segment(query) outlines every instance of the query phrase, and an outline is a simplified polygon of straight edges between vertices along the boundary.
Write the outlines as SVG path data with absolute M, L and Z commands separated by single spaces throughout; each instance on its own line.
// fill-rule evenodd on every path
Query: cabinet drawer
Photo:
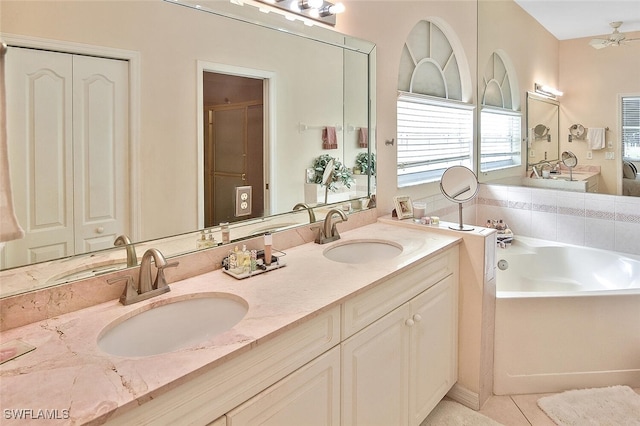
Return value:
M 375 287 L 358 296 L 346 301 L 342 305 L 342 341 L 365 327 L 410 299 L 458 270 L 458 250 L 457 246 L 433 257 L 429 258 L 399 274 L 381 282 Z
M 337 346 L 241 405 L 227 414 L 227 426 L 249 426 L 253 425 L 274 426 L 298 425 L 313 426 L 340 426 L 340 348 Z

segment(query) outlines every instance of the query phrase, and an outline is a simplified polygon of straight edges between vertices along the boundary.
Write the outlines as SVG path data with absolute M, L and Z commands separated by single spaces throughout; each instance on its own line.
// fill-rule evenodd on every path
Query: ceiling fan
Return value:
M 633 41 L 639 41 L 640 38 L 627 39 L 624 33 L 619 32 L 618 28 L 622 25 L 623 21 L 616 21 L 609 24 L 613 29 L 612 34 L 607 38 L 598 38 L 592 39 L 589 43 L 594 49 L 599 49 L 611 46 L 617 46 Z

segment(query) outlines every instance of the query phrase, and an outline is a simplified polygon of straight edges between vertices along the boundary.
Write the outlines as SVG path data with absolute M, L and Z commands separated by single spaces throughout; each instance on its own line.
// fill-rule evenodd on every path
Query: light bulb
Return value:
M 329 7 L 329 12 L 332 14 L 337 14 L 342 13 L 345 11 L 345 7 L 343 3 L 336 3 L 336 4 Z

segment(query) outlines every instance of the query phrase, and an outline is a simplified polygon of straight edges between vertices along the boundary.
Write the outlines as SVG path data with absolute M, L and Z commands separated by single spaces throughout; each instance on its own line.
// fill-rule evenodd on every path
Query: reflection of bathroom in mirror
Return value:
M 9 68 L 18 50 L 41 51 L 58 59 L 46 62 L 64 70 L 87 57 L 100 57 L 124 69 L 123 119 L 119 119 L 121 137 L 109 134 L 103 138 L 107 143 L 119 144 L 114 158 L 106 148 L 90 157 L 91 162 L 78 163 L 82 157 L 79 142 L 72 139 L 72 115 L 65 113 L 64 129 L 46 130 L 46 126 L 61 125 L 50 121 L 41 123 L 40 143 L 54 141 L 58 148 L 40 152 L 36 163 L 30 163 L 31 170 L 42 171 L 49 166 L 49 175 L 38 179 L 46 183 L 47 202 L 57 205 L 52 214 L 28 204 L 25 197 L 22 212 L 29 211 L 38 226 L 60 223 L 72 224 L 64 237 L 43 250 L 33 250 L 15 261 L 2 263 L 2 269 L 111 247 L 118 234 L 128 234 L 134 243 L 200 230 L 205 224 L 205 204 L 217 199 L 229 211 L 234 211 L 233 190 L 205 201 L 205 187 L 218 185 L 212 181 L 205 183 L 206 131 L 210 110 L 204 111 L 203 70 L 238 75 L 249 69 L 251 76 L 270 81 L 260 90 L 264 97 L 263 126 L 263 161 L 223 147 L 222 152 L 239 163 L 264 165 L 258 172 L 260 191 L 252 190 L 257 211 L 252 216 L 260 218 L 287 213 L 304 197 L 305 171 L 323 151 L 319 129 L 301 132 L 298 123 L 308 123 L 310 127 L 331 125 L 343 130 L 338 132 L 338 149 L 330 152 L 347 166 L 354 169 L 359 152 L 370 152 L 376 143 L 359 144 L 359 130 L 369 131 L 369 74 L 373 44 L 318 27 L 292 26 L 290 31 L 282 31 L 282 17 L 266 16 L 254 8 L 212 3 L 213 7 L 245 17 L 238 20 L 165 1 L 92 2 L 4 1 L 0 3 L 2 36 L 9 46 L 6 63 Z M 122 192 L 120 202 L 80 190 L 97 185 Z M 233 180 L 230 187 L 246 185 L 247 171 L 240 169 L 218 180 Z M 371 186 L 367 179 L 355 186 L 347 198 L 368 196 Z M 106 225 L 79 217 L 88 207 L 95 209 L 95 216 L 112 218 Z M 105 87 L 112 79 L 98 68 L 92 78 Z M 44 75 L 50 95 L 57 90 L 56 75 Z M 75 206 L 67 203 L 79 194 L 87 195 L 87 203 Z M 236 218 L 224 216 L 207 220 L 207 226 Z M 167 22 L 190 31 L 165 32 Z M 241 103 L 228 96 L 227 106 Z M 228 139 L 224 129 L 218 128 L 222 139 Z M 61 179 L 75 174 L 76 182 Z M 16 113 L 10 102 L 8 115 Z M 99 163 L 98 159 L 109 159 L 111 163 Z M 70 104 L 72 93 L 64 93 Z M 63 132 L 68 139 L 56 139 Z
M 598 193 L 617 195 L 622 195 L 622 180 L 621 163 L 622 155 L 620 123 L 621 97 L 626 94 L 637 94 L 640 90 L 640 82 L 637 71 L 640 48 L 638 44 L 629 43 L 621 48 L 595 49 L 588 43 L 593 39 L 593 35 L 569 39 L 557 38 L 525 10 L 527 3 L 533 8 L 536 2 L 524 0 L 503 1 L 479 0 L 478 8 L 478 98 L 482 97 L 483 71 L 496 51 L 511 59 L 515 76 L 521 91 L 523 116 L 526 110 L 525 97 L 527 90 L 534 91 L 536 83 L 556 87 L 564 92 L 558 107 L 558 148 L 550 147 L 544 138 L 531 138 L 535 157 L 528 158 L 531 148 L 524 142 L 536 125 L 546 123 L 530 122 L 522 125 L 522 166 L 488 172 L 480 168 L 479 179 L 485 183 L 502 183 L 512 185 L 525 185 L 520 180 L 531 173 L 530 164 L 536 164 L 543 160 L 546 149 L 549 161 L 555 158 L 548 153 L 554 152 L 556 162 L 560 152 L 571 150 L 577 157 L 580 163 L 573 172 L 597 173 Z M 606 148 L 591 151 L 585 137 L 570 141 L 569 128 L 576 123 L 580 123 L 586 128 L 610 128 L 606 133 Z M 611 14 L 619 13 L 620 3 L 606 6 Z M 609 20 L 603 18 L 601 35 L 607 34 Z M 639 38 L 640 34 L 636 31 L 626 30 L 626 37 Z M 549 126 L 552 144 L 556 144 L 553 126 Z M 558 19 L 573 20 L 571 16 L 563 16 L 558 10 Z M 483 143 L 480 139 L 479 153 L 483 148 Z M 482 118 L 478 125 L 482 129 Z

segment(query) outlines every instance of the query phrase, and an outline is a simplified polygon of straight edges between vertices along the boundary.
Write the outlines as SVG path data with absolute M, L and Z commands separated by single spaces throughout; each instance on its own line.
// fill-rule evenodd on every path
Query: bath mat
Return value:
M 456 402 L 448 400 L 441 400 L 438 404 L 425 420 L 419 426 L 504 426 L 495 421 L 479 413 Z
M 640 426 L 640 396 L 628 386 L 612 386 L 612 387 L 589 389 L 571 390 L 558 394 L 538 399 L 538 406 L 557 424 L 563 426 Z

